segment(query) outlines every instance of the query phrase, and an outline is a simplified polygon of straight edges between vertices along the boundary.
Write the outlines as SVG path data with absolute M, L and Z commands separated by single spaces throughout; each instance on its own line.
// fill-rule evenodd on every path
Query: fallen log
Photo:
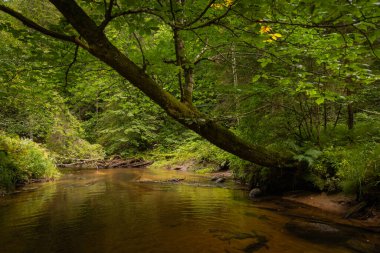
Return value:
M 147 166 L 152 164 L 154 162 L 152 161 L 146 161 L 141 158 L 123 159 L 118 158 L 116 159 L 109 160 L 99 159 L 66 159 L 56 165 L 61 168 L 102 168 L 106 169 L 109 168 L 138 168 Z

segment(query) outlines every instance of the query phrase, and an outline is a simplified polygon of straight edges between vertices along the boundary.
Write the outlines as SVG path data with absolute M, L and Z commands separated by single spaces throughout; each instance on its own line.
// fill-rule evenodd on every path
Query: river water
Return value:
M 209 179 L 185 172 L 165 171 L 150 169 L 111 169 L 107 170 L 66 170 L 62 178 L 54 182 L 29 185 L 22 192 L 0 198 L 0 253 L 35 252 L 129 252 L 133 253 L 158 252 L 182 252 L 187 253 L 216 252 L 221 253 L 244 252 L 274 252 L 278 253 L 293 252 L 360 252 L 349 248 L 346 244 L 305 240 L 285 229 L 285 224 L 294 219 L 277 212 L 259 208 L 249 199 L 246 191 L 219 187 L 211 187 Z M 180 183 L 162 183 L 155 181 L 176 178 L 186 178 Z

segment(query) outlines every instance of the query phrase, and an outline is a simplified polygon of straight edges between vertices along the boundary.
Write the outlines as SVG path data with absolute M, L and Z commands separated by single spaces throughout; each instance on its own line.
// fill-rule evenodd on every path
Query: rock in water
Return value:
M 359 240 L 354 238 L 347 241 L 346 246 L 351 249 L 355 250 L 355 252 L 366 253 L 375 253 L 380 251 L 378 251 L 380 248 L 380 244 L 374 243 L 373 241 L 369 242 L 370 241 Z
M 297 236 L 307 240 L 314 241 L 321 243 L 336 243 L 345 241 L 348 239 L 348 235 L 339 229 L 330 225 L 325 224 L 316 222 L 298 221 L 291 221 L 286 224 L 285 227 L 287 231 Z
M 219 179 L 219 177 L 217 176 L 213 176 L 211 179 L 211 181 L 215 181 Z
M 214 182 L 218 183 L 222 183 L 225 182 L 225 178 L 221 177 L 219 178 Z
M 256 198 L 261 196 L 262 195 L 262 191 L 258 188 L 254 188 L 250 191 L 249 196 L 251 199 L 256 199 Z

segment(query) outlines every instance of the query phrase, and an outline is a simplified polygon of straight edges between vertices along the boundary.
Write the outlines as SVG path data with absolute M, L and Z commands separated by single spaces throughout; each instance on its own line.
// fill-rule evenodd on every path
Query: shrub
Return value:
M 14 187 L 16 183 L 26 182 L 32 179 L 42 179 L 40 178 L 51 179 L 56 177 L 60 174 L 55 166 L 52 158 L 51 158 L 46 150 L 36 143 L 28 139 L 21 139 L 15 135 L 11 137 L 0 131 L 0 185 L 8 189 Z
M 360 198 L 369 190 L 374 187 L 378 187 L 380 180 L 380 144 L 373 142 L 369 142 L 350 146 L 352 147 L 330 147 L 324 150 L 323 154 L 315 165 L 311 168 L 311 172 L 308 179 L 321 190 L 332 191 L 340 189 L 349 194 L 357 194 L 358 198 Z

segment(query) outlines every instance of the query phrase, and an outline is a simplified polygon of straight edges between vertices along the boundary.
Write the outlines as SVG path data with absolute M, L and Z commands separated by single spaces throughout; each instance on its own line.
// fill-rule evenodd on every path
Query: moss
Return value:
M 201 174 L 205 174 L 215 172 L 215 167 L 208 167 L 204 168 L 196 170 L 196 173 Z

